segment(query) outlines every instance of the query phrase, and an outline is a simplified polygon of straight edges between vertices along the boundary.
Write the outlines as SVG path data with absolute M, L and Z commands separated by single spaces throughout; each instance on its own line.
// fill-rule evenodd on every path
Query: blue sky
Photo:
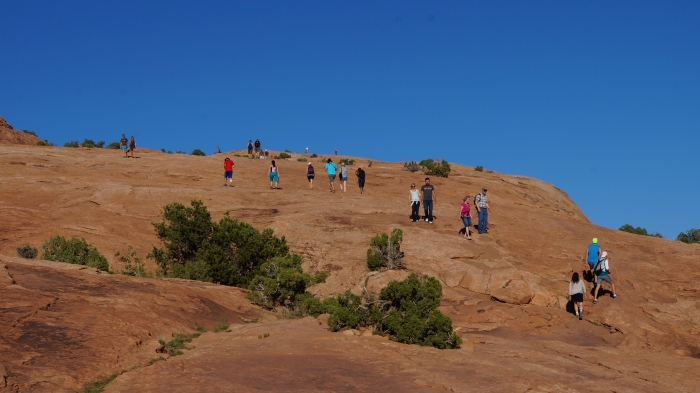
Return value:
M 430 157 L 543 179 L 565 190 L 594 223 L 615 228 L 627 222 L 674 238 L 680 231 L 700 227 L 698 174 L 700 135 L 700 2 L 589 1 L 585 2 L 461 1 L 249 1 L 0 1 L 0 114 L 17 128 L 28 129 L 57 144 L 76 139 L 115 141 L 124 133 L 135 136 L 141 146 L 187 151 L 243 148 L 248 139 L 260 138 L 266 148 L 328 152 L 337 147 L 341 153 L 398 161 Z

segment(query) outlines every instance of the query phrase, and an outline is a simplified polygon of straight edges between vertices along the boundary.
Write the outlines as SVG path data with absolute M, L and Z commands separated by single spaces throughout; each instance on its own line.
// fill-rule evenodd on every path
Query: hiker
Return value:
M 125 135 L 126 134 L 122 134 L 122 137 L 120 141 L 120 147 L 124 154 L 124 158 L 128 158 L 128 151 L 127 153 L 128 146 L 128 142 L 129 142 Z
M 583 319 L 583 302 L 585 299 L 585 295 L 587 291 L 584 280 L 580 280 L 578 272 L 574 272 L 572 276 L 571 280 L 569 284 L 569 300 L 573 303 L 576 316 L 581 320 Z
M 358 185 L 360 189 L 361 195 L 362 195 L 364 191 L 365 181 L 365 172 L 360 166 L 356 171 L 355 173 L 358 179 Z
M 586 267 L 589 269 L 587 270 L 593 277 L 592 282 L 596 283 L 597 278 L 594 271 L 595 266 L 600 259 L 601 253 L 601 249 L 597 238 L 593 238 L 591 244 L 587 247 L 586 258 Z M 586 271 L 584 269 L 584 274 Z
M 340 173 L 340 180 L 341 190 L 344 192 L 348 191 L 347 190 L 347 185 L 348 173 L 345 162 L 341 162 Z
M 412 222 L 416 222 L 416 221 L 420 220 L 419 210 L 420 204 L 420 197 L 419 192 L 416 188 L 416 184 L 412 182 L 410 192 L 409 190 L 410 196 L 410 202 L 412 211 L 411 216 Z
M 266 150 L 265 149 L 264 156 L 265 159 L 269 158 L 269 152 L 270 151 Z
M 464 238 L 472 241 L 471 234 L 471 226 L 472 226 L 470 213 L 471 207 L 469 203 L 470 196 L 468 195 L 463 198 L 463 202 L 461 204 L 460 214 L 460 218 L 465 226 L 464 231 L 465 231 Z
M 253 145 L 252 140 L 249 140 L 247 147 L 247 150 L 248 154 L 252 154 L 253 150 Z
M 134 158 L 134 154 L 136 146 L 136 143 L 133 135 L 131 138 L 129 145 L 129 150 L 131 153 L 131 158 Z
M 308 154 L 309 150 L 309 149 L 308 145 L 305 149 L 305 154 Z
M 270 188 L 271 189 L 278 189 L 279 177 L 279 172 L 277 167 L 276 166 L 275 160 L 272 160 L 271 165 L 269 170 Z M 274 182 L 274 186 L 273 188 L 273 184 Z
M 313 190 L 313 181 L 315 176 L 315 172 L 313 166 L 311 162 L 308 162 L 307 167 L 307 178 L 309 182 L 309 189 L 312 190 Z
M 601 258 L 598 262 L 594 268 L 594 273 L 597 277 L 596 282 L 596 286 L 594 292 L 594 298 L 593 303 L 597 304 L 598 292 L 603 282 L 610 283 L 612 288 L 612 297 L 613 299 L 617 297 L 614 283 L 609 270 L 609 259 L 607 251 L 602 251 Z
M 224 161 L 224 165 L 225 173 L 224 175 L 225 179 L 224 187 L 225 186 L 229 185 L 226 183 L 230 183 L 231 187 L 233 187 L 232 182 L 232 177 L 233 169 L 235 165 L 233 161 L 228 157 L 226 157 Z
M 337 148 L 335 149 L 334 150 L 336 157 L 338 154 L 338 149 Z
M 475 202 L 475 209 L 477 210 L 478 218 L 478 224 L 477 229 L 479 234 L 486 233 L 488 232 L 488 214 L 490 207 L 488 201 L 487 192 L 487 188 L 483 187 L 481 192 L 476 195 L 474 200 Z
M 330 190 L 328 191 L 335 193 L 334 185 L 334 181 L 336 176 L 337 165 L 329 158 L 328 157 L 327 164 L 324 166 L 327 171 L 329 179 L 330 185 Z
M 261 144 L 259 140 L 260 139 L 256 139 L 255 143 L 254 144 L 255 152 L 257 153 L 259 152 L 261 148 Z
M 425 177 L 425 184 L 420 188 L 421 193 L 420 193 L 422 201 L 425 214 L 425 221 L 433 225 L 433 205 L 436 201 L 436 197 L 435 190 L 434 186 L 430 184 L 430 178 Z

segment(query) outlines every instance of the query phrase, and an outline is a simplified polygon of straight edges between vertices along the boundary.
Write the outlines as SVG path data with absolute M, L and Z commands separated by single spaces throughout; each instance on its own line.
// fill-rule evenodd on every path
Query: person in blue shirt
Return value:
M 337 165 L 329 158 L 326 165 L 324 166 L 327 171 L 330 183 L 330 190 L 328 191 L 335 193 L 334 185 L 334 181 L 336 177 L 337 169 Z
M 596 282 L 597 278 L 593 269 L 600 259 L 601 249 L 597 238 L 593 238 L 592 243 L 587 247 L 586 258 L 586 266 L 588 270 L 593 276 L 593 282 Z

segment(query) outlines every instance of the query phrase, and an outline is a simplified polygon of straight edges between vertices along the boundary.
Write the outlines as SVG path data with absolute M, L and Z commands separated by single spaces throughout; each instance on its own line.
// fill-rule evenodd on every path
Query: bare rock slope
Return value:
M 4 118 L 0 116 L 0 144 L 7 144 L 30 145 L 36 145 L 41 139 L 34 135 L 17 130 L 12 127 Z
M 408 190 L 411 182 L 422 183 L 423 175 L 403 171 L 401 163 L 375 162 L 370 169 L 358 159 L 367 172 L 366 194 L 361 196 L 351 180 L 348 193 L 329 193 L 319 158 L 310 159 L 320 173 L 311 192 L 305 177 L 306 162 L 278 159 L 282 190 L 270 190 L 267 175 L 268 161 L 235 157 L 234 188 L 223 187 L 222 166 L 224 154 L 202 157 L 140 151 L 138 159 L 124 159 L 116 151 L 25 146 L 0 147 L 0 211 L 5 222 L 0 227 L 0 332 L 0 365 L 6 369 L 5 391 L 68 391 L 113 373 L 120 374 L 106 391 L 205 392 L 218 385 L 220 391 L 357 391 L 382 389 L 392 391 L 694 391 L 700 383 L 695 371 L 700 365 L 700 247 L 662 239 L 639 236 L 594 226 L 564 192 L 549 184 L 526 177 L 474 171 L 472 167 L 454 165 L 449 179 L 433 178 L 437 194 L 435 225 L 409 222 Z M 216 220 L 229 210 L 232 216 L 286 236 L 293 251 L 305 256 L 304 268 L 329 272 L 328 282 L 311 288 L 321 298 L 348 290 L 378 292 L 388 281 L 405 277 L 409 272 L 368 272 L 365 257 L 369 239 L 376 233 L 402 227 L 408 271 L 435 276 L 443 282 L 444 296 L 441 307 L 466 341 L 461 350 L 443 350 L 398 344 L 365 332 L 330 333 L 317 319 L 283 320 L 248 303 L 244 290 L 181 280 L 145 279 L 103 274 L 76 266 L 14 258 L 15 248 L 28 243 L 37 247 L 53 235 L 85 237 L 107 256 L 113 269 L 121 268 L 113 254 L 131 245 L 142 258 L 158 243 L 151 223 L 159 220 L 163 205 L 177 201 L 186 204 L 193 199 L 203 200 Z M 602 297 L 597 305 L 586 302 L 586 320 L 578 321 L 566 309 L 567 284 L 573 270 L 582 270 L 585 247 L 594 235 L 609 252 L 620 298 Z M 458 206 L 463 196 L 477 191 L 488 186 L 492 208 L 489 233 L 468 241 L 459 236 Z M 179 332 L 193 332 L 198 324 L 211 327 L 224 317 L 232 324 L 229 332 L 202 334 L 185 354 L 149 365 L 160 338 Z

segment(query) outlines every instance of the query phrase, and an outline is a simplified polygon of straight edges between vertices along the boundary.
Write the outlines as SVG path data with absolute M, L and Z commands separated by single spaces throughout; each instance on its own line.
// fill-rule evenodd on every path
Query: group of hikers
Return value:
M 587 247 L 585 261 L 585 266 L 583 272 L 584 277 L 588 276 L 595 285 L 593 292 L 593 304 L 597 304 L 599 292 L 603 283 L 609 283 L 612 290 L 612 299 L 617 298 L 615 285 L 610 273 L 610 266 L 609 262 L 610 258 L 608 251 L 603 250 L 598 243 L 598 238 L 593 238 L 591 244 Z M 573 272 L 569 287 L 569 300 L 573 305 L 575 314 L 580 320 L 583 319 L 583 303 L 587 296 L 587 289 L 584 280 L 577 272 Z
M 129 157 L 128 154 L 131 153 L 131 156 L 133 159 L 136 146 L 136 144 L 134 136 L 131 136 L 131 140 L 129 141 L 124 133 L 122 136 L 119 143 L 120 147 L 124 154 L 124 157 L 127 158 Z
M 263 148 L 259 139 L 256 139 L 256 141 L 249 140 L 247 147 L 247 150 L 248 154 L 255 154 L 255 156 L 262 159 L 270 157 L 269 156 L 269 151 L 261 149 Z

